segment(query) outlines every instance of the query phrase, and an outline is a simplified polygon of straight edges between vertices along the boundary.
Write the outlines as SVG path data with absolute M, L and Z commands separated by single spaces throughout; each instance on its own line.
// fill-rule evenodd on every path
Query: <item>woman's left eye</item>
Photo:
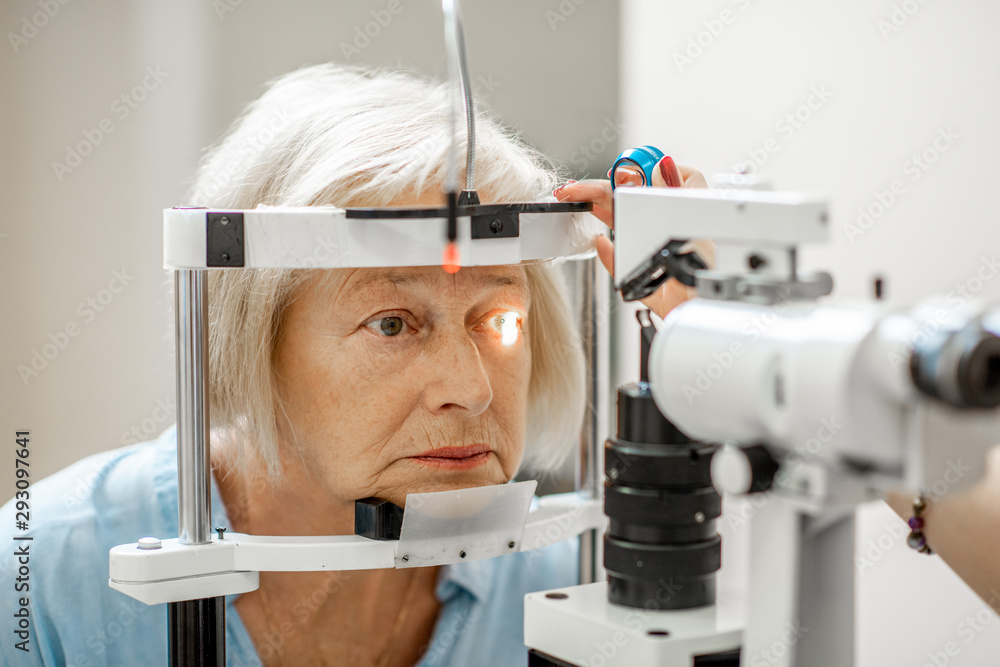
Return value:
M 522 319 L 519 313 L 512 311 L 508 311 L 495 314 L 486 320 L 491 327 L 500 334 L 502 345 L 509 346 L 515 344 L 519 338 L 522 326 Z
M 373 320 L 365 324 L 372 332 L 383 337 L 394 337 L 399 335 L 406 330 L 408 326 L 403 318 L 396 316 L 390 316 Z

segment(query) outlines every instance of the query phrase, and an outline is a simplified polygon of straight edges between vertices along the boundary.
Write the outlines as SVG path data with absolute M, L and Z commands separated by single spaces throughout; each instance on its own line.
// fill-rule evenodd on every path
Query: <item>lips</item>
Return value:
M 459 470 L 473 468 L 486 463 L 492 450 L 488 446 L 481 444 L 461 447 L 447 447 L 431 450 L 410 458 L 419 463 L 442 469 Z

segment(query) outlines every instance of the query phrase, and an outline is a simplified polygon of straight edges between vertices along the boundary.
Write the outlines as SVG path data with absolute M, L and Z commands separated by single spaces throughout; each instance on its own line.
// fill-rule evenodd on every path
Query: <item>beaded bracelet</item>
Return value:
M 907 521 L 911 531 L 907 539 L 907 544 L 912 548 L 920 553 L 931 555 L 933 551 L 927 543 L 922 531 L 924 524 L 924 520 L 921 515 L 927 509 L 927 503 L 922 492 L 913 502 L 913 516 Z

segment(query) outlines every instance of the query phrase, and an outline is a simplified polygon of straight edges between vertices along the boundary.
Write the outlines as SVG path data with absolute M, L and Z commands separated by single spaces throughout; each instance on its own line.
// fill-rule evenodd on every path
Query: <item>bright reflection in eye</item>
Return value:
M 505 346 L 510 346 L 516 343 L 518 339 L 518 314 L 515 312 L 507 312 L 498 315 L 496 319 L 498 328 L 501 335 L 501 344 Z

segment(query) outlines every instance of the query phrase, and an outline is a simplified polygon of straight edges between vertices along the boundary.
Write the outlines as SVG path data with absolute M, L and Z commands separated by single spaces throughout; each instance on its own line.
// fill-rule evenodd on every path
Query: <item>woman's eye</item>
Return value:
M 371 321 L 366 326 L 378 335 L 389 337 L 393 337 L 403 332 L 407 325 L 401 317 L 391 316 Z
M 515 344 L 519 338 L 521 327 L 521 316 L 516 312 L 510 311 L 497 314 L 490 318 L 490 322 L 492 326 L 501 336 L 501 344 L 507 346 Z

